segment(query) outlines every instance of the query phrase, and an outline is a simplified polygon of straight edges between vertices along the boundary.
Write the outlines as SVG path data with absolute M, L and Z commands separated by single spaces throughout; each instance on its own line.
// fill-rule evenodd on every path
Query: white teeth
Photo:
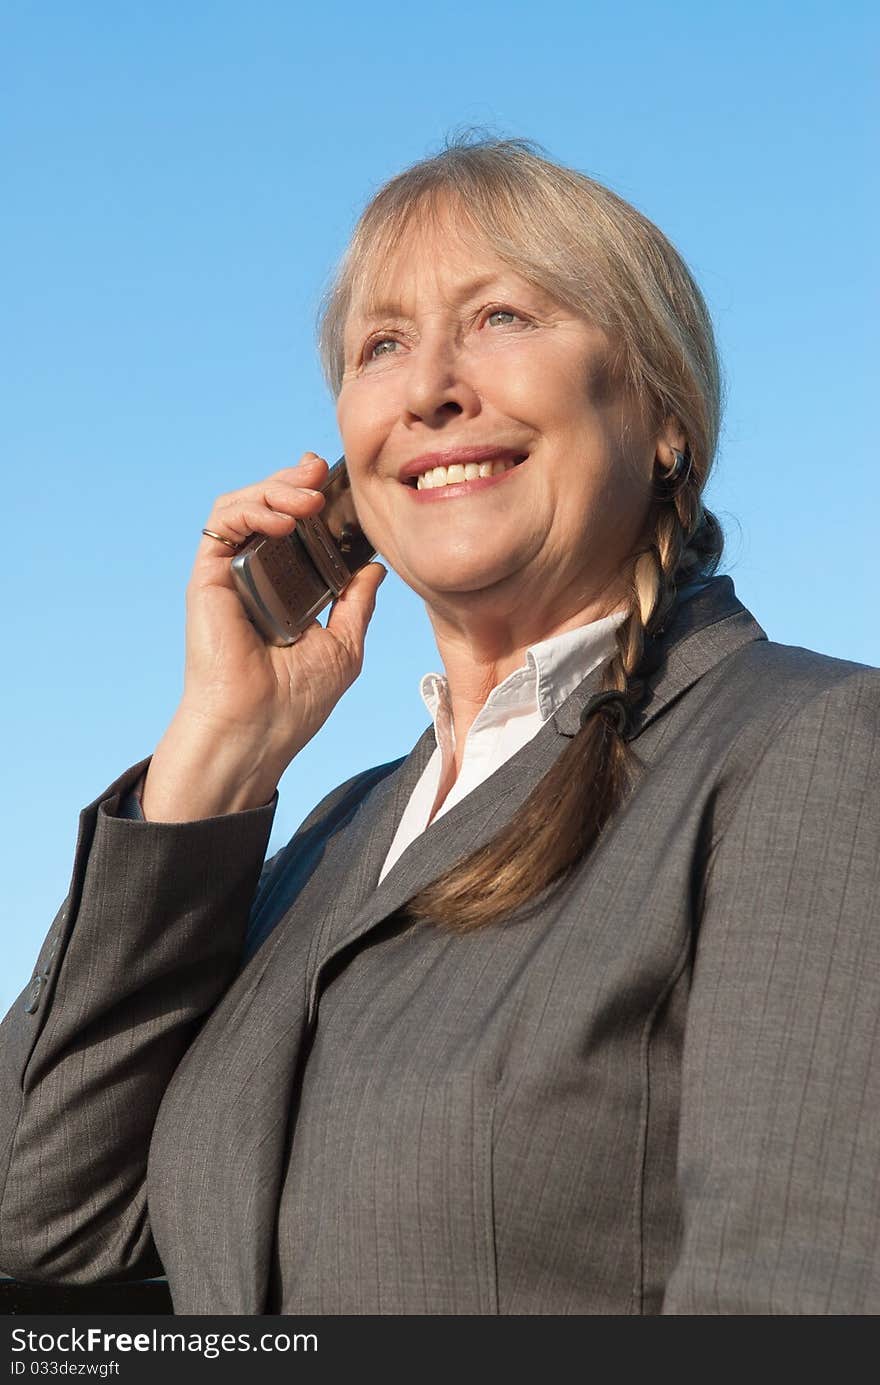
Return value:
M 420 490 L 441 487 L 476 479 L 480 477 L 488 477 L 501 474 L 506 471 L 512 469 L 515 464 L 512 460 L 496 460 L 479 463 L 453 464 L 448 467 L 438 466 L 419 475 L 416 480 L 416 488 Z

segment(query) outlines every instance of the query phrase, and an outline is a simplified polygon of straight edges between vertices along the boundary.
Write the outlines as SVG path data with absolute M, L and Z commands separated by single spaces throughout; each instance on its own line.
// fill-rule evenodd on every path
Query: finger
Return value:
M 305 452 L 297 464 L 283 468 L 272 474 L 269 479 L 292 480 L 298 484 L 298 478 L 309 478 L 302 480 L 302 484 L 319 487 L 324 484 L 329 467 L 329 463 L 318 454 L 311 452 Z
M 226 512 L 237 510 L 244 505 L 261 505 L 271 510 L 294 515 L 317 513 L 326 504 L 326 498 L 320 490 L 309 488 L 278 480 L 267 480 L 218 498 L 213 511 L 219 519 Z
M 377 590 L 387 575 L 387 569 L 380 563 L 372 562 L 359 571 L 333 604 L 327 623 L 327 631 L 343 645 L 350 660 L 359 671 L 362 661 L 366 630 L 375 609 Z
M 211 521 L 224 516 L 235 524 L 234 513 L 255 502 L 282 513 L 295 515 L 316 513 L 326 502 L 320 487 L 326 482 L 328 463 L 316 453 L 305 453 L 301 464 L 283 469 L 256 483 L 219 496 L 215 501 L 206 527 L 217 528 Z M 303 509 L 302 502 L 306 496 L 309 502 Z
M 290 487 L 268 487 L 254 495 L 239 493 L 222 499 L 216 503 L 205 527 L 236 544 L 242 543 L 253 534 L 263 534 L 276 538 L 292 531 L 297 518 L 318 513 L 324 505 L 324 497 L 318 492 Z M 224 548 L 228 556 L 231 549 L 219 539 L 206 535 L 203 540 L 207 551 L 214 555 Z

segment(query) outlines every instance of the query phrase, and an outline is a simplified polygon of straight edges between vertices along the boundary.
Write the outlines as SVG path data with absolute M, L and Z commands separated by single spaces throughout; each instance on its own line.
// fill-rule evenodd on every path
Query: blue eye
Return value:
M 401 344 L 397 339 L 389 336 L 375 336 L 368 339 L 363 348 L 363 362 L 367 364 L 378 359 L 384 355 L 396 354 L 396 347 Z M 483 310 L 482 321 L 487 324 L 503 326 L 518 323 L 524 323 L 525 319 L 518 313 L 513 310 L 502 308 L 497 308 L 487 311 Z M 507 319 L 497 323 L 493 323 L 493 319 Z
M 367 342 L 364 351 L 364 356 L 365 360 L 370 360 L 375 359 L 377 354 L 394 354 L 386 352 L 378 352 L 377 348 L 391 344 L 395 346 L 398 344 L 396 339 L 388 337 L 383 338 L 379 337 Z

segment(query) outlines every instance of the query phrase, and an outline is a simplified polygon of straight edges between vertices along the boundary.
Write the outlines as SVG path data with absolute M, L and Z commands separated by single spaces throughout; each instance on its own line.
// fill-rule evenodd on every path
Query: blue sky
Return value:
M 199 531 L 216 496 L 293 462 L 308 448 L 334 459 L 341 449 L 313 341 L 316 306 L 362 204 L 387 176 L 432 151 L 462 125 L 537 140 L 551 155 L 607 183 L 660 225 L 689 262 L 710 304 L 726 374 L 729 401 L 709 501 L 728 533 L 724 569 L 772 639 L 880 664 L 876 554 L 880 487 L 876 440 L 877 184 L 877 6 L 864 3 L 607 3 L 295 4 L 273 0 L 122 3 L 46 0 L 0 5 L 3 325 L 1 435 L 8 599 L 2 610 L 5 804 L 0 1010 L 18 993 L 68 884 L 79 811 L 126 767 L 150 753 L 171 716 L 181 688 L 185 585 Z M 417 678 L 437 660 L 421 604 L 391 575 L 382 588 L 362 677 L 284 777 L 271 847 L 281 846 L 322 793 L 359 768 L 405 753 L 426 724 Z

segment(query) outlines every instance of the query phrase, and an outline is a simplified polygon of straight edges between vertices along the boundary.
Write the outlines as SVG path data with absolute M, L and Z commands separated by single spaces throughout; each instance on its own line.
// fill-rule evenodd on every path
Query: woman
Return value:
M 693 277 L 660 231 L 612 192 L 513 140 L 455 145 L 390 181 L 365 210 L 323 316 L 322 347 L 360 518 L 380 553 L 425 601 L 446 675 L 423 686 L 434 721 L 405 760 L 357 774 L 327 798 L 261 873 L 280 776 L 357 675 L 382 567 L 365 567 L 319 626 L 289 649 L 264 646 L 245 618 L 229 578 L 230 551 L 251 532 L 279 535 L 319 508 L 326 463 L 316 456 L 215 502 L 188 592 L 186 687 L 180 707 L 152 759 L 127 771 L 83 814 L 71 890 L 4 1036 L 2 1267 L 21 1277 L 79 1282 L 167 1272 L 177 1312 L 463 1313 L 467 1314 L 878 1312 L 876 1116 L 878 1081 L 878 672 L 772 643 L 716 570 L 722 535 L 700 500 L 719 435 L 719 374 L 710 321 Z

